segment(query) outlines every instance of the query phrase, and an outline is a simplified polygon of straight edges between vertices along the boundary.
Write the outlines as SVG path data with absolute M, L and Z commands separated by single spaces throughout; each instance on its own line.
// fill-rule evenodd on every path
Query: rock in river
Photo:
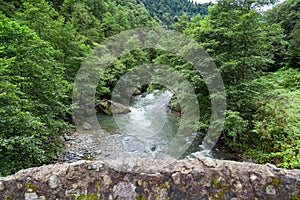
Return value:
M 115 102 L 111 100 L 102 100 L 96 107 L 97 110 L 102 112 L 108 115 L 119 114 L 125 114 L 130 112 L 130 109 L 127 107 L 119 103 Z
M 93 127 L 88 123 L 86 122 L 82 125 L 82 129 L 85 130 L 89 130 Z

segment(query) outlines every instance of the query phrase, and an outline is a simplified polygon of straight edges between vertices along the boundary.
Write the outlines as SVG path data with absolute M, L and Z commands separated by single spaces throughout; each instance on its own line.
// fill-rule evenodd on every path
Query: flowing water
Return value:
M 201 150 L 199 146 L 203 137 L 200 133 L 195 133 L 190 137 L 184 137 L 178 140 L 174 139 L 178 133 L 178 123 L 180 119 L 179 113 L 174 113 L 169 110 L 168 105 L 173 94 L 169 91 L 155 91 L 149 94 L 146 93 L 141 95 L 135 96 L 130 103 L 130 108 L 131 112 L 127 114 L 119 114 L 112 116 L 101 114 L 98 115 L 98 120 L 100 125 L 103 130 L 98 130 L 89 146 L 92 152 L 100 152 L 96 158 L 141 158 L 156 158 L 169 157 L 182 158 L 194 152 Z M 224 156 L 215 150 L 207 156 L 221 158 Z M 168 145 L 174 141 L 172 145 Z
M 178 122 L 177 115 L 168 111 L 168 104 L 172 97 L 172 93 L 168 91 L 161 92 L 157 91 L 152 92 L 154 93 L 139 95 L 133 98 L 130 103 L 130 107 L 131 112 L 127 114 L 114 115 L 114 117 L 105 115 L 98 115 L 99 122 L 101 127 L 107 131 L 116 132 L 121 132 L 130 136 L 134 136 L 141 139 L 149 139 L 153 137 L 159 136 L 164 137 L 172 137 L 173 134 L 177 132 L 178 127 L 177 124 Z
M 178 128 L 178 114 L 170 112 L 168 105 L 173 94 L 169 91 L 154 91 L 153 93 L 140 95 L 133 98 L 130 103 L 130 108 L 131 112 L 127 114 L 121 114 L 112 116 L 102 115 L 98 115 L 99 123 L 101 127 L 108 132 L 111 133 L 114 141 L 113 148 L 116 150 L 113 154 L 117 153 L 119 157 L 127 156 L 134 157 L 162 157 L 166 156 L 162 149 L 173 139 L 177 132 Z

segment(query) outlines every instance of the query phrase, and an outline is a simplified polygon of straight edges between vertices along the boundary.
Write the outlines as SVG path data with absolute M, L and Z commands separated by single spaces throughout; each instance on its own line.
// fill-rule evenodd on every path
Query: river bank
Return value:
M 147 158 L 156 159 L 170 157 L 180 159 L 187 157 L 198 157 L 205 156 L 196 153 L 204 149 L 200 148 L 201 142 L 205 136 L 205 133 L 201 132 L 190 133 L 177 137 L 182 133 L 178 133 L 178 124 L 180 121 L 180 114 L 170 109 L 170 103 L 174 95 L 169 91 L 154 91 L 151 93 L 144 93 L 136 96 L 131 100 L 129 108 L 132 112 L 124 114 L 120 114 L 112 116 L 103 114 L 97 114 L 98 122 L 101 128 L 98 130 L 92 130 L 83 128 L 78 130 L 72 134 L 65 137 L 64 146 L 65 144 L 65 151 L 59 155 L 58 163 L 79 161 L 80 160 L 95 160 L 125 158 Z M 207 156 L 214 158 L 226 160 L 245 161 L 255 162 L 252 158 L 245 154 L 230 148 L 225 145 L 224 138 L 221 137 L 213 150 Z
M 104 130 L 98 130 L 96 134 L 84 132 L 86 133 L 73 132 L 72 134 L 65 136 L 64 145 L 64 152 L 59 153 L 56 163 L 70 163 L 75 162 L 81 160 L 94 160 L 115 159 L 120 157 L 143 158 L 155 158 L 155 147 L 149 149 L 145 149 L 144 153 L 128 152 L 116 153 L 116 150 L 121 151 L 122 147 L 123 146 L 116 141 L 121 141 L 124 137 L 120 134 L 113 134 Z M 242 162 L 247 162 L 256 163 L 256 162 L 251 155 L 242 152 L 236 149 L 228 148 L 230 147 L 225 146 L 221 139 L 216 145 L 214 149 L 210 152 L 208 156 L 212 158 L 224 160 L 230 160 Z M 109 137 L 111 141 L 115 141 L 113 146 L 105 142 Z M 196 147 L 192 146 L 190 152 L 192 153 Z M 105 137 L 106 139 L 101 142 L 101 138 Z M 98 148 L 102 145 L 102 149 Z

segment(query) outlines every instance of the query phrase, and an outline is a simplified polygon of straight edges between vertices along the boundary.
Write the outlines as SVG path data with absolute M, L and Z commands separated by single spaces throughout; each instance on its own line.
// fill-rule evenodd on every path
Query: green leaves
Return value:
M 224 130 L 225 131 L 229 134 L 228 135 L 234 138 L 234 143 L 235 141 L 237 136 L 241 133 L 245 131 L 248 124 L 247 125 L 247 121 L 246 121 L 241 117 L 239 112 L 235 112 L 230 110 L 228 110 L 226 114 L 226 118 Z
M 149 11 L 152 17 L 159 22 L 162 22 L 165 26 L 169 27 L 173 27 L 173 24 L 179 21 L 180 22 L 184 18 L 189 19 L 194 16 L 198 14 L 202 15 L 202 16 L 207 14 L 208 6 L 212 5 L 210 4 L 212 3 L 205 3 L 201 4 L 195 3 L 189 1 L 171 0 L 166 0 L 162 1 L 158 0 L 137 0 L 137 2 L 144 5 Z M 179 32 L 180 27 L 174 28 L 178 30 Z M 179 17 L 185 15 L 187 17 Z
M 0 175 L 5 175 L 20 169 L 37 165 L 52 161 L 50 155 L 57 153 L 59 140 L 58 136 L 62 134 L 67 127 L 62 120 L 67 111 L 67 106 L 61 102 L 65 102 L 66 85 L 62 78 L 64 69 L 55 59 L 59 53 L 52 48 L 50 44 L 40 39 L 32 30 L 25 26 L 21 26 L 18 22 L 9 19 L 1 14 L 0 17 L 1 47 L 0 58 L 0 74 L 1 78 L 0 87 L 0 111 L 1 115 L 0 122 L 0 131 L 1 135 L 0 142 L 0 158 L 2 161 L 0 165 Z
M 285 18 L 287 14 L 283 8 L 290 10 L 297 10 L 296 1 L 290 0 L 279 6 L 265 16 L 258 12 L 258 7 L 264 4 L 273 3 L 269 1 L 253 1 L 223 0 L 210 7 L 208 16 L 203 19 L 199 17 L 192 18 L 183 32 L 198 41 L 214 59 L 221 72 L 226 87 L 228 108 L 224 130 L 227 145 L 228 144 L 253 153 L 254 157 L 261 162 L 271 162 L 283 167 L 294 168 L 299 168 L 299 143 L 300 139 L 299 116 L 299 92 L 299 70 L 281 70 L 273 74 L 266 75 L 268 71 L 274 71 L 286 65 L 286 58 L 290 59 L 290 66 L 295 68 L 299 67 L 299 27 L 296 21 L 287 22 Z M 279 20 L 282 27 L 291 32 L 291 39 L 289 48 L 282 28 L 273 21 Z M 287 24 L 296 24 L 292 31 Z M 296 16 L 293 11 L 288 19 L 294 19 L 291 15 Z M 293 5 L 291 8 L 286 5 Z
M 300 69 L 300 57 L 299 59 L 300 51 L 300 21 L 298 21 L 295 26 L 291 33 L 291 37 L 289 49 L 289 56 L 290 60 L 289 63 L 291 67 Z
M 259 149 L 264 152 L 264 156 L 260 158 L 267 162 L 272 161 L 279 166 L 283 167 L 292 168 L 299 168 L 300 166 L 299 154 L 300 142 L 300 121 L 299 108 L 300 98 L 299 92 L 295 92 L 289 93 L 286 91 L 280 91 L 281 95 L 274 99 L 270 99 L 260 106 L 255 117 L 254 123 L 255 127 L 252 131 L 260 137 L 260 145 Z
M 105 37 L 109 37 L 132 27 L 145 26 L 155 24 L 151 19 L 146 9 L 140 5 L 136 5 L 135 1 L 126 2 L 122 1 L 86 0 L 71 0 L 57 1 L 36 0 L 32 1 L 0 1 L 0 10 L 10 17 L 0 14 L 0 77 L 0 111 L 1 115 L 0 122 L 0 129 L 1 141 L 0 148 L 1 154 L 0 175 L 12 173 L 19 169 L 38 165 L 49 162 L 54 158 L 61 147 L 60 137 L 68 127 L 65 120 L 70 111 L 72 85 L 78 70 L 86 55 L 91 52 L 91 49 L 103 41 Z M 102 97 L 110 95 L 112 89 L 118 78 L 123 73 L 141 60 L 145 60 L 146 54 L 142 52 L 129 53 L 128 58 L 124 57 L 114 65 L 110 72 L 106 72 L 105 77 L 99 84 L 98 94 Z M 126 67 L 122 62 L 129 64 Z M 130 54 L 136 54 L 132 58 Z
M 63 119 L 69 113 L 70 95 L 74 78 L 85 56 L 106 38 L 134 27 L 158 25 L 151 18 L 144 6 L 133 1 L 75 0 L 54 1 L 36 0 L 34 1 L 24 1 L 0 2 L 0 10 L 7 15 L 0 14 L 0 157 L 0 175 L 6 175 L 20 169 L 51 162 L 62 145 L 59 136 L 63 134 L 67 127 Z M 299 68 L 299 34 L 300 26 L 298 22 L 299 1 L 289 0 L 263 16 L 257 8 L 274 0 L 265 0 L 244 1 L 240 0 L 222 0 L 210 7 L 208 16 L 204 17 L 200 15 L 190 18 L 197 13 L 205 14 L 208 5 L 181 4 L 184 8 L 180 9 L 173 1 L 166 1 L 165 6 L 159 1 L 140 0 L 150 11 L 153 18 L 162 20 L 167 24 L 177 22 L 172 27 L 198 41 L 213 58 L 222 74 L 227 91 L 228 110 L 224 131 L 228 144 L 239 147 L 249 152 L 252 147 L 257 159 L 263 162 L 272 162 L 281 166 L 291 168 L 299 167 L 299 134 L 300 130 L 299 119 L 299 70 L 282 70 L 265 77 L 267 71 L 274 71 L 287 64 L 295 68 Z M 182 58 L 157 49 L 137 49 L 123 55 L 104 71 L 95 71 L 101 78 L 97 90 L 97 98 L 109 98 L 114 87 L 120 77 L 135 67 L 145 63 L 163 64 L 171 66 L 192 84 L 199 101 L 199 108 L 201 112 L 200 121 L 197 127 L 201 129 L 207 129 L 211 113 L 209 92 L 200 74 Z M 120 44 L 120 48 L 137 45 L 140 41 L 133 37 L 125 44 Z M 158 77 L 149 87 L 153 89 L 162 81 Z M 81 78 L 88 81 L 89 77 L 83 74 Z M 168 45 L 167 41 L 159 41 L 162 45 Z M 167 75 L 165 78 L 171 81 L 173 77 Z M 183 15 L 181 10 L 187 10 L 187 14 Z M 183 51 L 192 47 L 188 46 L 181 49 Z M 150 71 L 146 65 L 142 70 Z M 213 76 L 208 81 L 214 81 Z M 173 12 L 164 12 L 171 9 Z M 87 91 L 77 91 L 83 93 Z
M 0 150 L 1 156 L 2 161 L 0 165 L 0 176 L 6 175 L 14 172 L 23 168 L 27 168 L 32 166 L 46 162 L 49 162 L 49 159 L 47 159 L 47 155 L 45 151 L 40 147 L 43 142 L 35 136 L 34 135 L 30 136 L 19 136 L 11 137 L 7 139 L 0 138 Z
M 299 23 L 300 15 L 299 16 L 300 8 L 300 2 L 297 0 L 287 0 L 268 11 L 265 16 L 267 23 L 273 24 L 280 25 L 283 31 L 285 37 L 284 39 L 290 43 L 288 49 L 285 45 L 283 51 L 282 48 L 278 48 L 281 52 L 276 55 L 276 61 L 280 61 L 283 65 L 287 64 L 291 67 L 295 68 L 299 68 L 299 51 L 300 53 L 299 46 L 299 27 L 300 27 Z M 282 55 L 282 51 L 286 54 Z

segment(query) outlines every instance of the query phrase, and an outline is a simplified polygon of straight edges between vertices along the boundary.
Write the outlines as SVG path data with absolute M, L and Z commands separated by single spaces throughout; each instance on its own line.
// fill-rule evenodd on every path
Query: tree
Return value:
M 79 68 L 84 58 L 94 46 L 103 41 L 104 37 L 109 37 L 121 31 L 134 27 L 154 24 L 145 8 L 141 5 L 137 6 L 135 0 L 127 1 L 79 0 L 49 1 L 44 0 L 20 1 L 8 1 L 2 0 L 0 4 L 0 35 L 1 39 L 0 50 L 0 111 L 1 115 L 0 120 L 0 176 L 13 173 L 20 169 L 50 163 L 56 156 L 57 151 L 61 150 L 61 137 L 69 127 L 65 122 L 70 113 L 72 84 Z M 100 81 L 99 92 L 101 98 L 110 95 L 112 87 L 118 77 L 132 66 L 131 60 L 138 63 L 147 58 L 143 51 L 129 52 L 130 59 L 124 58 L 116 62 L 111 70 L 112 74 L 107 71 L 105 80 Z M 123 61 L 131 64 L 125 67 Z
M 209 6 L 213 4 L 209 3 L 206 3 L 202 4 L 196 3 L 186 0 L 162 0 L 164 1 L 158 0 L 137 0 L 138 3 L 144 5 L 149 11 L 149 12 L 153 18 L 159 22 L 162 22 L 162 25 L 169 27 L 172 27 L 172 25 L 180 20 L 180 17 L 185 13 L 189 19 L 197 15 L 203 15 L 201 16 L 207 15 Z
M 265 17 L 266 21 L 270 24 L 279 24 L 284 31 L 284 40 L 290 44 L 284 46 L 282 50 L 282 46 L 277 48 L 278 53 L 275 58 L 276 63 L 280 63 L 280 67 L 285 65 L 289 65 L 291 67 L 299 67 L 299 50 L 297 50 L 297 44 L 299 44 L 299 36 L 298 38 L 299 33 L 298 28 L 299 30 L 299 25 L 300 14 L 299 16 L 300 8 L 300 2 L 297 0 L 287 0 L 280 4 L 279 4 L 272 9 L 266 12 Z
M 204 30 L 205 34 L 203 34 L 200 42 L 205 47 L 213 50 L 210 52 L 215 59 L 218 66 L 221 71 L 226 85 L 236 85 L 247 80 L 251 80 L 259 75 L 272 61 L 272 50 L 273 48 L 269 38 L 266 37 L 268 33 L 266 29 L 267 24 L 261 21 L 261 16 L 257 11 L 252 9 L 256 3 L 251 4 L 241 1 L 221 1 L 216 5 L 211 7 L 209 11 L 208 23 L 210 28 L 208 31 Z
M 254 126 L 251 131 L 252 136 L 248 138 L 248 143 L 253 145 L 251 146 L 249 151 L 253 153 L 256 159 L 261 163 L 269 162 L 285 168 L 300 168 L 300 155 L 299 151 L 300 143 L 300 137 L 299 133 L 300 129 L 300 118 L 299 111 L 300 95 L 299 91 L 300 85 L 300 72 L 296 69 L 285 69 L 283 68 L 256 81 L 263 83 L 264 92 L 257 99 L 255 105 L 257 108 L 252 122 Z
M 21 26 L 18 22 L 9 19 L 1 13 L 0 18 L 1 27 L 0 25 L 1 42 L 0 60 L 1 68 L 0 73 L 1 77 L 0 88 L 1 107 L 0 111 L 1 115 L 1 124 L 0 128 L 1 136 L 0 144 L 1 158 L 0 170 L 2 175 L 11 173 L 23 168 L 39 165 L 43 163 L 49 163 L 52 159 L 56 157 L 56 153 L 59 149 L 60 142 L 59 135 L 63 134 L 67 127 L 63 119 L 68 110 L 65 104 L 66 83 L 63 79 L 63 69 L 59 62 L 55 60 L 59 53 L 52 48 L 50 44 L 40 39 L 35 32 L 25 26 Z
M 228 109 L 224 131 L 227 136 L 227 144 L 239 146 L 246 143 L 252 127 L 253 112 L 255 112 L 254 104 L 258 95 L 262 91 L 262 87 L 253 80 L 262 76 L 264 71 L 268 71 L 273 61 L 275 49 L 274 44 L 281 45 L 278 41 L 278 38 L 283 38 L 281 30 L 278 26 L 272 26 L 261 20 L 263 15 L 257 11 L 259 7 L 270 2 L 268 1 L 250 1 L 228 0 L 222 0 L 209 8 L 208 16 L 203 19 L 199 16 L 194 17 L 183 32 L 198 41 L 213 58 L 221 73 L 226 88 Z M 208 95 L 199 90 L 199 96 L 203 96 Z
M 19 10 L 15 11 L 14 18 L 19 21 L 22 25 L 26 25 L 35 31 L 38 35 L 43 40 L 51 43 L 51 45 L 55 50 L 60 51 L 60 53 L 56 59 L 61 62 L 65 69 L 65 78 L 71 82 L 73 81 L 83 59 L 89 50 L 84 44 L 85 40 L 80 41 L 80 40 L 77 34 L 86 34 L 88 33 L 83 33 L 73 24 L 73 18 L 71 22 L 65 20 L 65 18 L 57 13 L 48 3 L 43 0 L 37 0 L 33 2 L 26 2 L 26 1 L 22 4 L 23 8 Z M 96 39 L 93 38 L 92 42 L 101 40 L 99 34 Z M 80 23 L 76 20 L 77 26 L 81 26 L 83 22 Z
M 265 17 L 266 21 L 267 21 L 272 24 L 276 23 L 280 25 L 284 30 L 284 32 L 288 37 L 289 40 L 290 35 L 296 24 L 299 19 L 300 3 L 298 0 L 287 0 L 275 6 L 275 7 L 271 9 L 266 12 Z
M 178 22 L 174 23 L 172 26 L 174 29 L 175 30 L 179 32 L 181 32 L 188 27 L 187 26 L 187 25 L 189 21 L 188 15 L 185 12 L 178 20 Z
M 296 68 L 300 68 L 300 56 L 299 58 L 300 52 L 300 21 L 298 21 L 295 26 L 291 33 L 291 37 L 289 49 L 289 63 L 291 67 Z

